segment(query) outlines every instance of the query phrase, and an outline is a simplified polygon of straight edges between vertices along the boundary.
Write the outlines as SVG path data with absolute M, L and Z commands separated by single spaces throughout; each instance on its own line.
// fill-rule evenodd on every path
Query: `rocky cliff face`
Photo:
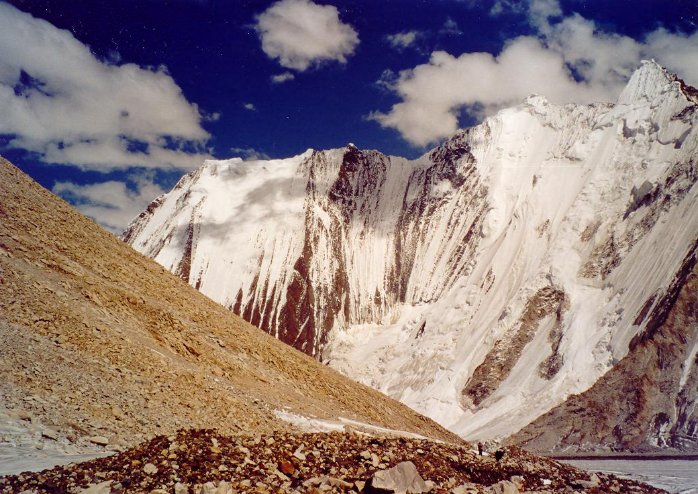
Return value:
M 427 414 L 468 438 L 506 437 L 593 384 L 662 325 L 686 279 L 680 275 L 698 240 L 698 169 L 697 93 L 653 62 L 646 62 L 632 77 L 616 104 L 556 106 L 537 95 L 464 131 L 414 162 L 354 148 L 307 152 L 289 160 L 208 162 L 151 205 L 130 227 L 123 238 L 215 300 L 279 338 Z

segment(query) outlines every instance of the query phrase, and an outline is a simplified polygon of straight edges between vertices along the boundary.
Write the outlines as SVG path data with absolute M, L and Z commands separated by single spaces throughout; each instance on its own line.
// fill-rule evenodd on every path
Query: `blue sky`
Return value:
M 516 104 L 532 92 L 542 94 L 555 102 L 613 101 L 641 58 L 654 58 L 690 83 L 698 86 L 698 8 L 693 0 L 488 0 L 354 0 L 350 1 L 115 0 L 20 0 L 0 3 L 0 152 L 40 182 L 113 231 L 118 231 L 157 195 L 169 189 L 179 177 L 209 157 L 288 157 L 311 147 L 324 150 L 349 143 L 413 158 L 463 126 L 473 124 L 503 107 Z

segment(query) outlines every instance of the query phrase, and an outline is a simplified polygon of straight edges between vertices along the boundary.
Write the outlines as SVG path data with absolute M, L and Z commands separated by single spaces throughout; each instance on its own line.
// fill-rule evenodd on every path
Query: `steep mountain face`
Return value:
M 364 323 L 385 324 L 399 315 L 399 304 L 414 305 L 438 299 L 466 269 L 476 247 L 487 202 L 465 135 L 454 139 L 416 163 L 370 151 L 364 152 L 351 145 L 344 149 L 321 152 L 311 150 L 291 159 L 266 162 L 209 162 L 183 179 L 170 194 L 156 200 L 129 228 L 124 239 L 248 321 L 311 355 L 318 356 L 332 328 Z
M 415 161 L 409 161 L 355 148 L 313 151 L 286 160 L 206 162 L 203 167 L 182 179 L 173 191 L 158 199 L 126 230 L 125 240 L 206 294 L 282 340 L 425 413 L 459 434 L 476 439 L 508 436 L 591 385 L 663 326 L 694 262 L 698 239 L 698 169 L 698 93 L 650 61 L 635 72 L 616 104 L 556 106 L 537 95 L 464 131 Z
M 560 451 L 601 446 L 610 450 L 645 450 L 668 447 L 683 450 L 695 450 L 697 445 L 698 411 L 698 266 L 694 266 L 663 324 L 650 330 L 636 339 L 627 356 L 584 393 L 573 396 L 514 435 L 510 441 L 538 451 Z
M 455 442 L 457 437 L 407 407 L 349 379 L 260 331 L 203 295 L 92 222 L 0 158 L 0 359 L 0 419 L 11 416 L 42 424 L 49 444 L 71 444 L 92 436 L 103 437 L 97 442 L 111 446 L 130 446 L 153 434 L 171 435 L 181 428 L 216 428 L 222 432 L 256 434 L 278 430 L 304 430 L 300 426 L 318 424 L 340 431 L 346 423 L 355 428 L 387 428 Z M 20 426 L 3 429 L 3 461 L 15 453 L 6 448 Z

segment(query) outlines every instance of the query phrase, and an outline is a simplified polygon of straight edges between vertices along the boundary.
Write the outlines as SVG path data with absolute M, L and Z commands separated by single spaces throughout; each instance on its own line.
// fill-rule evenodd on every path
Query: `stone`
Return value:
M 451 489 L 450 492 L 452 494 L 476 494 L 479 492 L 477 484 L 471 483 L 465 483 Z
M 43 437 L 54 440 L 54 441 L 58 439 L 58 437 L 59 437 L 57 432 L 51 429 L 44 429 L 41 433 Z
M 86 488 L 79 491 L 80 494 L 111 494 L 111 487 L 112 481 L 106 481 L 100 483 L 91 485 Z
M 95 444 L 105 446 L 109 444 L 109 439 L 104 436 L 92 436 L 87 438 L 87 440 Z
M 354 484 L 358 492 L 362 492 L 363 491 L 366 484 L 366 482 L 364 481 L 356 480 Z
M 143 472 L 149 475 L 151 475 L 157 473 L 158 469 L 155 465 L 151 463 L 146 463 L 143 468 Z
M 303 453 L 302 452 L 303 447 L 301 446 L 300 446 L 294 451 L 293 456 L 296 458 L 302 461 L 305 461 L 306 459 L 306 455 Z
M 201 490 L 201 494 L 218 494 L 217 491 L 218 490 L 216 486 L 213 482 L 207 482 L 202 486 Z
M 231 494 L 234 492 L 230 483 L 226 481 L 220 481 L 217 487 L 216 494 Z
M 111 412 L 115 419 L 119 420 L 123 420 L 125 417 L 124 413 L 118 406 L 114 406 L 111 408 Z
M 292 462 L 291 462 L 287 460 L 282 460 L 279 464 L 279 470 L 283 473 L 287 475 L 292 475 L 295 471 L 296 469 Z
M 177 482 L 174 486 L 174 494 L 189 494 L 189 490 L 188 486 L 179 482 Z
M 524 477 L 519 475 L 515 475 L 510 478 L 510 481 L 515 484 L 517 488 L 521 491 L 524 489 Z
M 306 487 L 318 486 L 328 482 L 329 478 L 328 476 L 323 476 L 319 477 L 313 477 L 308 479 L 303 482 L 303 486 Z
M 485 492 L 488 494 L 518 494 L 519 490 L 515 483 L 510 481 L 504 480 L 490 486 L 486 488 Z
M 345 489 L 348 489 L 352 488 L 352 484 L 350 483 L 337 478 L 330 477 L 328 480 L 329 485 L 332 487 L 337 487 Z
M 601 483 L 600 479 L 596 473 L 592 473 L 590 476 L 589 480 L 579 480 L 578 482 L 583 488 L 587 489 L 591 489 L 599 486 Z
M 275 475 L 280 479 L 283 481 L 288 481 L 289 479 L 285 474 L 278 470 L 279 469 L 273 468 L 275 469 L 271 472 Z
M 429 492 L 430 488 L 422 478 L 412 462 L 402 462 L 390 469 L 377 471 L 371 481 L 372 488 L 386 490 L 392 492 L 400 493 L 417 494 Z

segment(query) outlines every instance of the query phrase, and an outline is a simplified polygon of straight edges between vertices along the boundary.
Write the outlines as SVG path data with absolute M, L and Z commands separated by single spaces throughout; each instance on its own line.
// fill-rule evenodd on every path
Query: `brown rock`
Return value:
M 279 464 L 278 469 L 283 473 L 287 475 L 292 475 L 296 470 L 296 469 L 292 462 L 291 462 L 287 460 L 282 460 Z

